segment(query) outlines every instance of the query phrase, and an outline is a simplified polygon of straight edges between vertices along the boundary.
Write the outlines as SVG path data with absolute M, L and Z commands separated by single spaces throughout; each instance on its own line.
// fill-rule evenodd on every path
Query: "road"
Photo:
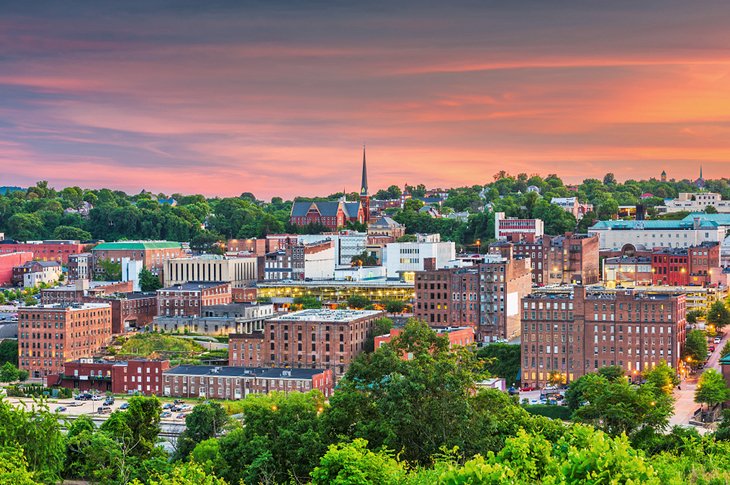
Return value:
M 715 345 L 715 349 L 708 361 L 704 369 L 684 380 L 680 385 L 681 389 L 675 389 L 674 393 L 675 401 L 675 412 L 670 421 L 671 426 L 678 425 L 685 426 L 689 426 L 689 422 L 695 411 L 701 406 L 694 402 L 694 396 L 698 381 L 701 374 L 706 369 L 713 368 L 719 371 L 721 370 L 719 365 L 720 353 L 728 339 L 728 334 L 725 332 L 720 343 Z M 707 428 L 696 428 L 702 433 L 707 432 Z

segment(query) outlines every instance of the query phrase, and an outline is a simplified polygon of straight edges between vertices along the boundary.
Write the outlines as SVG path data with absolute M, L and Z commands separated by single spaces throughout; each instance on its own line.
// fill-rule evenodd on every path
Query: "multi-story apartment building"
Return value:
M 205 255 L 195 257 L 172 259 L 166 261 L 164 267 L 164 286 L 173 286 L 191 281 L 220 282 L 229 282 L 233 288 L 243 288 L 257 280 L 257 257 L 230 257 L 215 255 Z
M 64 265 L 68 263 L 68 257 L 73 254 L 83 253 L 85 245 L 73 240 L 51 240 L 37 241 L 19 242 L 11 240 L 2 240 L 0 243 L 0 253 L 29 252 L 33 252 L 33 258 L 40 261 L 55 261 Z
M 416 301 L 414 307 L 414 316 L 423 320 L 432 326 L 472 326 L 477 334 L 477 340 L 484 342 L 515 338 L 520 332 L 520 320 L 519 301 L 524 295 L 529 294 L 532 285 L 530 259 L 508 259 L 485 254 L 481 262 L 472 266 L 417 272 L 415 281 Z
M 532 235 L 536 239 L 544 235 L 544 224 L 542 220 L 538 219 L 528 219 L 506 218 L 504 212 L 497 212 L 495 215 L 495 239 L 500 240 L 505 240 L 514 236 L 519 236 L 523 237 L 527 235 Z
M 56 261 L 35 261 L 29 261 L 20 266 L 13 268 L 13 283 L 17 285 L 21 285 L 25 288 L 34 288 L 42 284 L 52 284 L 58 281 L 62 272 L 62 268 L 60 263 Z
M 69 281 L 88 279 L 88 280 L 92 279 L 93 273 L 93 257 L 91 252 L 84 252 L 77 254 L 72 254 L 68 256 L 68 277 Z
M 116 394 L 129 394 L 138 393 L 149 396 L 153 395 L 162 396 L 163 372 L 170 368 L 170 363 L 166 360 L 148 360 L 110 361 L 91 359 L 79 359 L 74 361 L 64 362 L 62 373 L 49 375 L 46 380 L 48 386 L 59 386 L 80 391 L 88 391 L 95 390 L 103 393 L 108 392 Z
M 603 261 L 603 281 L 611 284 L 627 286 L 642 286 L 651 285 L 653 276 L 652 271 L 652 261 L 651 257 L 645 256 L 621 256 L 606 258 Z
M 297 243 L 267 254 L 265 260 L 264 279 L 269 281 L 274 280 L 294 280 L 298 281 L 323 280 L 333 280 L 336 264 L 336 257 L 335 244 L 330 237 L 316 242 L 302 244 Z
M 356 356 L 364 350 L 365 341 L 373 328 L 374 321 L 384 314 L 379 311 L 353 310 L 303 310 L 268 320 L 262 332 L 255 332 L 249 335 L 231 335 L 229 341 L 229 364 L 237 366 L 275 366 L 299 368 L 333 369 L 336 375 L 342 375 Z
M 171 397 L 192 398 L 225 399 L 234 400 L 246 398 L 249 394 L 266 394 L 273 391 L 286 392 L 307 392 L 317 388 L 327 397 L 332 395 L 334 388 L 334 377 L 331 369 L 321 369 L 234 367 L 195 366 L 185 365 L 166 370 L 164 374 L 164 385 L 162 395 Z
M 112 242 L 102 243 L 92 248 L 95 263 L 95 271 L 99 271 L 103 268 L 97 263 L 102 260 L 117 262 L 122 262 L 122 259 L 127 258 L 133 261 L 141 261 L 144 267 L 158 276 L 163 270 L 166 261 L 187 256 L 187 254 L 180 242 L 162 241 L 123 241 L 119 242 Z
M 232 295 L 230 282 L 204 282 L 192 281 L 157 290 L 158 316 L 201 316 L 203 306 L 227 304 L 231 303 Z
M 675 369 L 681 365 L 681 354 L 685 340 L 686 313 L 685 298 L 682 294 L 663 295 L 646 293 L 639 290 L 626 290 L 590 292 L 579 285 L 559 293 L 533 293 L 522 298 L 522 380 L 524 385 L 543 387 L 554 379 L 569 383 L 602 367 L 614 365 L 621 366 L 629 377 L 636 380 L 662 360 Z
M 500 241 L 490 245 L 489 250 L 490 254 L 498 254 L 507 258 L 531 258 L 532 283 L 539 286 L 554 284 L 594 284 L 600 280 L 599 256 L 599 246 L 598 237 L 581 234 L 566 233 L 562 236 L 552 236 L 546 235 L 540 238 L 536 238 L 531 235 L 521 238 L 515 238 L 511 241 Z
M 652 260 L 652 279 L 654 285 L 705 285 L 711 281 L 711 273 L 712 269 L 720 270 L 720 245 L 716 242 L 706 242 L 699 245 L 686 248 L 667 248 L 653 252 L 651 256 Z
M 21 307 L 18 311 L 18 329 L 19 367 L 28 371 L 32 377 L 44 377 L 49 374 L 62 372 L 64 363 L 69 360 L 92 357 L 109 343 L 112 334 L 111 305 L 102 303 L 86 303 L 66 305 L 41 305 L 33 307 Z

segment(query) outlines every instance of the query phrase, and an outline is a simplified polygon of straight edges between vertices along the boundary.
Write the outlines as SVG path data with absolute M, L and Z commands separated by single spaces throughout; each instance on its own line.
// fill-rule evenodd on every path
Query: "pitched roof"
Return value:
M 328 201 L 299 201 L 293 203 L 291 214 L 292 217 L 305 217 L 313 204 L 316 207 L 322 217 L 336 217 L 340 206 L 348 217 L 356 217 L 358 213 L 360 205 L 360 201 L 354 202 Z
M 360 202 L 358 201 L 356 202 L 345 202 L 344 204 L 347 215 L 350 218 L 357 218 L 360 207 Z
M 137 250 L 160 249 L 174 249 L 181 248 L 181 243 L 172 241 L 121 241 L 117 242 L 108 242 L 102 243 L 92 248 L 92 251 L 107 250 Z

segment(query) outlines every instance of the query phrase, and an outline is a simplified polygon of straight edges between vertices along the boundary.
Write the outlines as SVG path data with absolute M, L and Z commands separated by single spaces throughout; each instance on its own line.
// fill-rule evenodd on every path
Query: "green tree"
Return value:
M 655 388 L 660 390 L 666 395 L 672 395 L 673 390 L 680 382 L 680 380 L 676 370 L 672 368 L 663 359 L 653 368 L 644 374 L 644 378 L 648 384 L 652 384 Z
M 152 292 L 163 287 L 159 277 L 155 275 L 150 271 L 144 268 L 140 270 L 139 277 L 140 289 L 144 292 Z
M 517 377 L 521 368 L 520 353 L 520 346 L 511 344 L 501 343 L 493 343 L 480 348 L 477 352 L 477 357 L 481 360 L 485 362 L 485 369 L 491 375 L 504 378 L 507 384 L 510 385 L 517 383 Z
M 362 253 L 351 258 L 351 264 L 354 266 L 377 266 L 377 258 L 371 253 L 366 252 L 368 251 L 363 251 Z
M 87 241 L 92 239 L 92 235 L 89 232 L 77 227 L 63 225 L 59 225 L 54 229 L 53 234 L 53 239 L 63 239 L 72 240 Z
M 699 319 L 705 316 L 705 312 L 701 310 L 692 310 L 686 313 L 686 319 L 687 323 L 694 324 L 696 324 L 698 320 Z
M 0 341 L 0 365 L 8 362 L 16 366 L 18 365 L 18 340 L 5 339 L 5 340 Z
M 367 449 L 367 441 L 360 439 L 356 439 L 351 443 L 343 443 L 330 446 L 327 452 L 320 460 L 319 466 L 314 469 L 311 474 L 313 484 L 361 484 L 384 485 L 390 484 L 397 485 L 405 482 L 406 472 L 401 464 L 394 458 L 392 453 L 385 451 L 373 452 Z
M 122 277 L 121 263 L 108 260 L 101 259 L 95 262 L 98 269 L 94 276 L 94 280 L 107 281 L 121 281 Z
M 115 411 L 102 425 L 100 429 L 108 434 L 119 443 L 124 453 L 131 457 L 146 458 L 150 457 L 155 446 L 160 429 L 159 427 L 161 408 L 159 400 L 155 397 L 132 396 L 128 401 L 129 405 L 127 411 Z
M 385 309 L 387 313 L 393 314 L 397 314 L 401 313 L 405 310 L 407 306 L 405 302 L 398 300 L 386 300 L 382 302 Z
M 708 407 L 723 403 L 730 399 L 730 392 L 722 375 L 716 369 L 708 369 L 700 376 L 695 393 L 695 402 L 700 403 L 707 404 Z
M 707 314 L 706 322 L 710 324 L 714 325 L 719 329 L 724 327 L 730 324 L 730 312 L 726 305 L 723 301 L 715 301 L 711 306 Z
M 705 361 L 707 355 L 708 349 L 705 333 L 699 330 L 692 330 L 687 332 L 684 350 L 682 355 L 683 359 L 687 360 L 692 367 L 696 367 L 701 363 Z
M 303 297 L 298 297 L 294 298 L 294 305 L 296 305 L 302 309 L 318 309 L 322 307 L 322 302 L 315 297 L 311 296 L 305 296 Z
M 355 309 L 362 309 L 366 307 L 371 304 L 370 300 L 366 297 L 358 295 L 353 295 L 348 298 L 347 302 L 349 307 Z
M 386 317 L 382 317 L 375 320 L 373 329 L 368 335 L 365 342 L 364 346 L 366 351 L 370 352 L 374 351 L 374 338 L 377 336 L 384 335 L 388 334 L 393 327 L 393 320 Z
M 196 405 L 191 413 L 186 416 L 185 421 L 186 427 L 181 434 L 178 440 L 178 444 L 176 456 L 180 459 L 185 459 L 193 450 L 198 444 L 211 438 L 215 438 L 221 432 L 228 421 L 228 417 L 224 408 L 218 403 L 211 402 Z
M 206 472 L 203 466 L 194 462 L 177 464 L 170 472 L 158 474 L 143 483 L 146 485 L 227 485 L 226 481 L 211 474 Z M 143 485 L 142 481 L 135 479 L 131 485 Z
M 5 362 L 0 370 L 0 382 L 7 382 L 5 383 L 14 382 L 19 380 L 19 371 L 16 366 L 9 362 Z
M 4 446 L 0 448 L 0 483 L 18 485 L 35 485 L 38 483 L 35 478 L 35 474 L 28 469 L 28 464 L 21 448 L 9 446 Z

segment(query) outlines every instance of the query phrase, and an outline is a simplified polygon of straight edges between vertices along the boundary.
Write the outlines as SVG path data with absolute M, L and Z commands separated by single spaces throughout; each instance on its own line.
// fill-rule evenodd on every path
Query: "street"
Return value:
M 719 344 L 715 344 L 715 351 L 713 352 L 704 369 L 700 370 L 695 374 L 690 376 L 680 384 L 681 390 L 677 389 L 674 390 L 675 404 L 675 412 L 670 421 L 670 426 L 680 425 L 683 426 L 689 426 L 689 422 L 696 410 L 701 406 L 694 402 L 694 396 L 698 381 L 701 374 L 706 369 L 713 368 L 719 371 L 721 370 L 719 365 L 720 353 L 728 339 L 727 333 L 726 333 Z M 703 434 L 709 431 L 707 428 L 697 427 L 698 431 Z

